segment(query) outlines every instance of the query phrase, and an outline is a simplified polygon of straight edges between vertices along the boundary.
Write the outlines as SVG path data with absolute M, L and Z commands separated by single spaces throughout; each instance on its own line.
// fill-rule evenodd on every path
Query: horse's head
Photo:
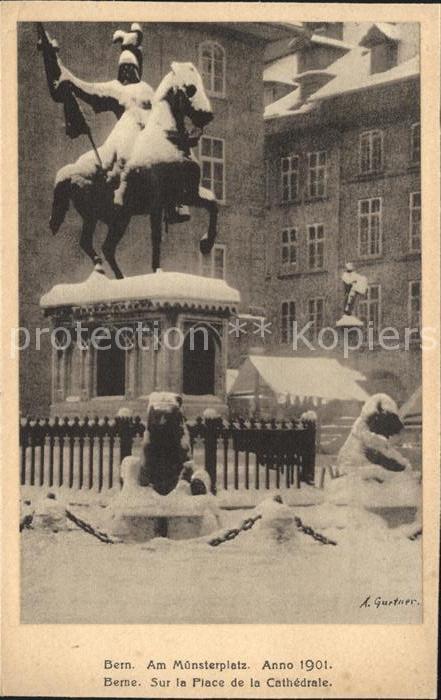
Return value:
M 164 78 L 155 95 L 156 100 L 166 99 L 176 120 L 179 121 L 186 117 L 190 119 L 194 126 L 201 129 L 213 119 L 212 107 L 206 94 L 200 74 L 192 63 L 186 63 L 172 62 L 171 67 L 171 72 Z

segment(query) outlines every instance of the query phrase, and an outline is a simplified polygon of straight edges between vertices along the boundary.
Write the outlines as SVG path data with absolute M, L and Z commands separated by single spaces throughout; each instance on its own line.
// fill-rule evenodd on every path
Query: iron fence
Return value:
M 316 433 L 314 423 L 300 420 L 277 422 L 239 419 L 227 422 L 219 418 L 200 418 L 187 422 L 192 453 L 197 466 L 204 466 L 210 475 L 214 492 L 219 489 L 300 488 L 301 482 L 312 482 L 314 478 Z M 120 488 L 119 470 L 122 459 L 129 454 L 141 454 L 145 425 L 140 418 L 88 418 L 22 419 L 20 426 L 20 479 L 23 486 L 77 489 L 102 493 Z

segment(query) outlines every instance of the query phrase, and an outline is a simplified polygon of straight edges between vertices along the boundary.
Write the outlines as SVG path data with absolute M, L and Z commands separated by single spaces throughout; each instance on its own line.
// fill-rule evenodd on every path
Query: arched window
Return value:
M 206 90 L 212 95 L 217 96 L 225 96 L 225 52 L 222 46 L 214 42 L 206 41 L 199 45 L 199 64 L 200 70 Z

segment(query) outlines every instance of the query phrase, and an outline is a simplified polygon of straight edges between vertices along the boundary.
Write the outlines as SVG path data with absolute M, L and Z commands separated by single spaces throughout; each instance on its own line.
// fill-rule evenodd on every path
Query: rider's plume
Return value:
M 123 30 L 118 30 L 114 32 L 113 39 L 113 43 L 121 42 L 122 47 L 126 48 L 130 46 L 139 47 L 142 42 L 143 33 L 139 24 L 134 22 L 131 26 L 131 31 L 127 32 Z
M 121 53 L 119 64 L 126 63 L 135 63 L 130 58 L 130 54 L 136 59 L 136 63 L 139 71 L 139 77 L 142 73 L 142 50 L 141 45 L 143 37 L 143 33 L 141 27 L 138 23 L 133 23 L 129 32 L 122 30 L 116 30 L 112 38 L 113 43 L 120 43 Z

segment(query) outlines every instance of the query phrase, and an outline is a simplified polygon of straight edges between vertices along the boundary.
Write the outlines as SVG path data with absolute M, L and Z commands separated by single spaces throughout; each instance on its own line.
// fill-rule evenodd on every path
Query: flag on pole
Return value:
M 64 108 L 65 126 L 66 135 L 73 139 L 83 134 L 90 137 L 90 129 L 86 121 L 83 113 L 76 99 L 67 83 L 57 84 L 61 74 L 61 70 L 59 65 L 57 56 L 58 46 L 56 41 L 50 39 L 43 26 L 42 23 L 37 23 L 38 41 L 38 48 L 42 51 L 44 62 L 47 81 L 50 94 L 52 98 L 55 102 L 62 103 Z

